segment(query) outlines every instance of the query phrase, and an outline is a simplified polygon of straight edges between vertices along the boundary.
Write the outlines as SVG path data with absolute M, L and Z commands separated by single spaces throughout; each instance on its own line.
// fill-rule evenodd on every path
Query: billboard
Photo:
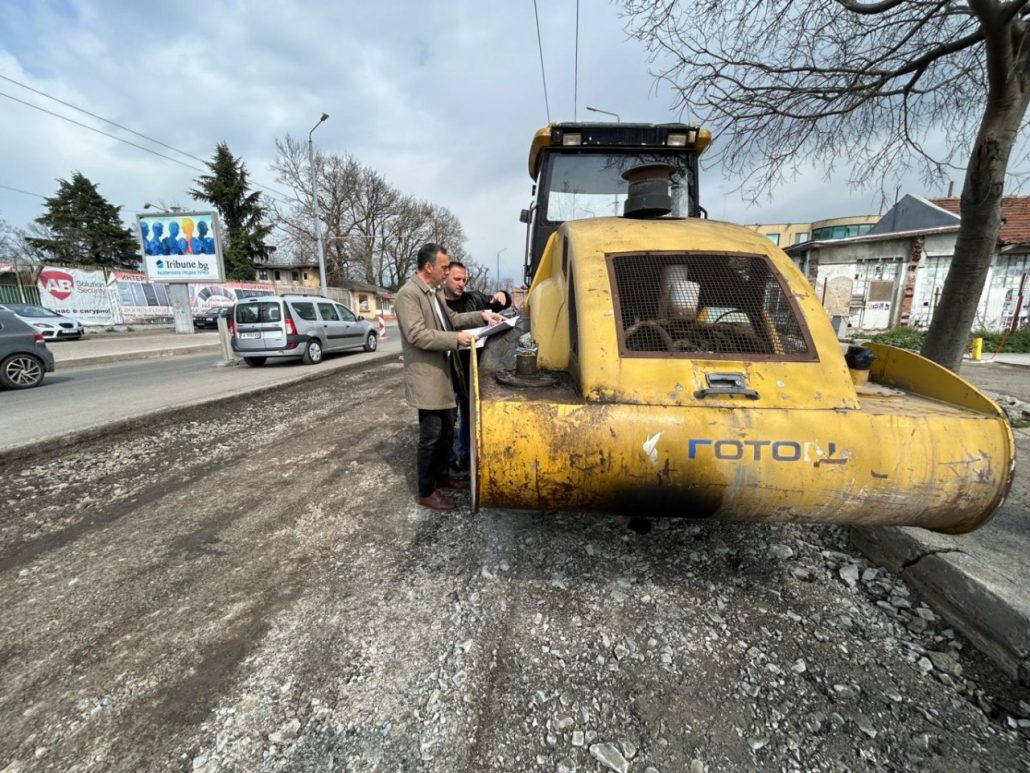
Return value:
M 146 278 L 151 282 L 161 281 L 176 283 L 203 282 L 221 282 L 224 278 L 224 272 L 219 225 L 216 212 L 167 212 L 150 215 L 137 214 L 137 230 Z
M 214 307 L 231 305 L 237 301 L 246 298 L 276 294 L 275 285 L 271 283 L 253 282 L 227 282 L 218 284 L 193 284 L 189 285 L 190 305 L 194 308 L 194 313 L 206 311 Z
M 110 325 L 116 323 L 109 298 L 106 278 L 103 270 L 90 270 L 49 266 L 44 266 L 37 279 L 41 305 L 47 308 L 78 320 L 85 325 Z
M 113 270 L 108 277 L 109 296 L 120 323 L 131 324 L 152 321 L 163 321 L 171 319 L 173 315 L 166 285 L 149 283 L 143 273 L 121 270 Z

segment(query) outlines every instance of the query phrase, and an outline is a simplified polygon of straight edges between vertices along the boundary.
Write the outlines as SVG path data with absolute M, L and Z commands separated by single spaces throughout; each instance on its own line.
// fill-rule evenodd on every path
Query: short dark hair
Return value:
M 448 268 L 453 268 L 457 267 L 463 269 L 467 272 L 466 266 L 461 262 L 457 260 L 451 260 Z
M 440 244 L 430 242 L 422 246 L 419 251 L 417 257 L 417 268 L 420 270 L 428 264 L 435 262 L 437 254 L 443 252 L 446 256 L 446 249 Z

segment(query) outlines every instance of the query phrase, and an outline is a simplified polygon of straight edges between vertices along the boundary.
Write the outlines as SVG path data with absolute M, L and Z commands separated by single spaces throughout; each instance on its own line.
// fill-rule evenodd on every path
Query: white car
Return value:
M 84 334 L 84 328 L 79 321 L 40 306 L 26 304 L 4 303 L 0 308 L 4 308 L 10 311 L 42 334 L 45 340 L 72 339 L 81 339 Z

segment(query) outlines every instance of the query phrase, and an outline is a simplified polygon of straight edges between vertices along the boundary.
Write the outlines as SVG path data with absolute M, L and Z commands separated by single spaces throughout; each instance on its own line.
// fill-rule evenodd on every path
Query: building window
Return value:
M 303 271 L 303 280 L 307 281 L 309 278 L 309 273 L 305 271 L 304 273 Z
M 294 282 L 299 281 L 299 271 L 295 270 L 294 269 L 291 273 L 291 277 Z
M 804 242 L 808 240 L 808 232 L 800 232 L 795 235 L 795 244 L 799 244 Z
M 764 235 L 775 245 L 779 246 L 779 241 L 780 235 L 777 233 L 768 233 Z
M 258 274 L 258 279 L 260 280 L 267 281 L 268 277 L 268 272 L 266 271 L 259 271 Z
M 275 270 L 274 273 L 274 277 L 275 281 L 280 281 L 281 279 L 281 273 L 279 270 Z

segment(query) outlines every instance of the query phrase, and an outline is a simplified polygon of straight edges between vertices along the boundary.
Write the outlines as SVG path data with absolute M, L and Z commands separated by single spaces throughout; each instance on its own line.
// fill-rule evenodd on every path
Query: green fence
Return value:
M 40 304 L 40 297 L 38 288 L 31 285 L 24 285 L 20 286 L 11 284 L 0 284 L 0 303 L 24 303 L 38 305 Z

